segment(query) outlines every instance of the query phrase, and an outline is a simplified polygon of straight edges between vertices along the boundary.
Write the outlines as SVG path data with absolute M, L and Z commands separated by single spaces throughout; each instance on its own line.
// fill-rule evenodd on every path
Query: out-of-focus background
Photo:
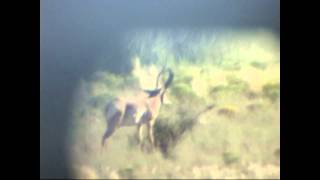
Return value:
M 40 177 L 109 178 L 279 178 L 280 174 L 280 18 L 279 1 L 266 0 L 258 1 L 138 1 L 134 3 L 130 1 L 89 1 L 81 0 L 53 1 L 43 0 L 41 4 L 41 66 L 40 159 Z M 134 139 L 136 128 L 128 127 L 119 129 L 111 138 L 107 149 L 101 152 L 100 143 L 106 124 L 102 111 L 106 103 L 112 98 L 139 88 L 151 89 L 154 85 L 157 74 L 165 62 L 175 72 L 175 79 L 167 94 L 156 125 L 156 151 L 149 153 L 140 151 Z M 190 123 L 195 114 L 210 104 L 216 104 L 215 108 L 199 117 L 196 123 Z

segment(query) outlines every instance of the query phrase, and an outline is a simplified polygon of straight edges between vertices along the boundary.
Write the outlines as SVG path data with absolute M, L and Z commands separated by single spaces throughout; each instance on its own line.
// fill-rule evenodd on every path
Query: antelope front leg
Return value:
M 155 146 L 155 142 L 154 133 L 154 125 L 153 121 L 152 121 L 148 123 L 148 127 L 149 139 L 152 146 L 152 150 Z
M 137 136 L 139 145 L 141 150 L 143 149 L 143 143 L 142 145 L 143 139 L 143 133 L 142 129 L 143 131 L 142 126 L 141 124 L 138 124 L 137 129 Z

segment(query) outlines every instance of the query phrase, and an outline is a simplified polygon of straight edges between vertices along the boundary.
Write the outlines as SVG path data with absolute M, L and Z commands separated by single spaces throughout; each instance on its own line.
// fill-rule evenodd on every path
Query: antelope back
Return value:
M 125 104 L 122 100 L 118 99 L 116 99 L 112 101 L 106 106 L 105 113 L 107 120 L 111 119 L 111 117 L 115 116 L 113 115 L 119 112 L 121 113 L 123 112 L 125 108 Z

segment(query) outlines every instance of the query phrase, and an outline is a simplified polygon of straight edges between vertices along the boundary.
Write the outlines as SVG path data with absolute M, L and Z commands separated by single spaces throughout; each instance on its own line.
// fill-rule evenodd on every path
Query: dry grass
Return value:
M 182 61 L 174 66 L 175 77 L 173 85 L 169 90 L 167 96 L 168 100 L 161 110 L 158 121 L 156 135 L 158 146 L 153 153 L 141 152 L 134 138 L 136 128 L 132 127 L 121 128 L 112 136 L 105 149 L 101 148 L 100 143 L 106 124 L 102 111 L 105 104 L 111 98 L 124 93 L 130 95 L 131 91 L 139 87 L 150 89 L 155 86 L 155 79 L 160 66 L 143 64 L 141 58 L 137 55 L 134 59 L 134 68 L 130 76 L 119 76 L 104 72 L 97 73 L 92 81 L 84 82 L 80 85 L 75 108 L 70 142 L 71 146 L 70 150 L 75 177 L 87 179 L 104 178 L 109 179 L 129 178 L 133 179 L 154 178 L 162 179 L 173 178 L 212 178 L 219 179 L 234 178 L 238 179 L 245 178 L 280 178 L 280 102 L 279 98 L 280 88 L 280 63 L 273 63 L 280 57 L 277 50 L 274 54 L 271 46 L 263 48 L 256 42 L 242 43 L 245 38 L 238 38 L 237 42 L 229 42 L 234 46 L 240 46 L 238 52 L 230 52 L 229 58 L 240 56 L 255 61 L 259 58 L 265 58 L 264 64 L 252 66 L 249 62 L 242 64 L 241 68 L 230 70 L 214 63 L 203 62 L 195 64 L 191 62 Z M 199 117 L 195 124 L 191 120 L 195 114 L 210 104 L 215 104 L 215 108 Z M 163 53 L 165 49 L 162 45 L 161 48 L 150 47 Z M 260 38 L 261 42 L 269 41 L 271 38 Z M 246 49 L 245 53 L 240 49 Z M 203 59 L 210 59 L 208 56 Z M 206 52 L 210 52 L 208 48 Z

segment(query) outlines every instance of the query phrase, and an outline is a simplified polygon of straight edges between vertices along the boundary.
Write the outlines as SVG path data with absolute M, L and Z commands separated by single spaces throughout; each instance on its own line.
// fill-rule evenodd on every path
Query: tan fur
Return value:
M 148 129 L 148 136 L 151 143 L 154 147 L 154 137 L 153 130 L 156 119 L 159 114 L 162 103 L 161 100 L 161 96 L 163 96 L 165 92 L 168 87 L 164 86 L 159 92 L 159 93 L 151 97 L 148 93 L 142 91 L 136 94 L 136 96 L 126 97 L 120 97 L 112 101 L 107 105 L 106 110 L 106 117 L 108 125 L 107 129 L 103 137 L 102 141 L 102 145 L 104 145 L 107 138 L 109 138 L 114 132 L 117 127 L 126 126 L 137 126 L 137 135 L 139 140 L 140 148 L 142 144 L 142 128 L 141 130 L 142 125 L 146 124 Z M 158 87 L 158 82 L 160 75 L 163 71 L 159 73 L 157 81 L 157 85 Z M 173 74 L 170 70 L 171 80 L 171 82 L 173 78 Z

